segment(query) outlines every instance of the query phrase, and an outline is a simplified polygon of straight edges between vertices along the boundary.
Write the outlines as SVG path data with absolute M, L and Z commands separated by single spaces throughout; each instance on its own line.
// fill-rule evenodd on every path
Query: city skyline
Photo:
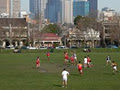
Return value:
M 113 9 L 117 11 L 118 12 L 120 12 L 120 7 L 119 6 L 120 0 L 98 0 L 98 10 L 100 10 L 105 7 L 108 7 Z M 29 11 L 29 0 L 21 0 L 21 10 L 24 10 Z
M 20 12 L 20 0 L 0 0 L 0 14 L 5 15 L 5 13 L 7 17 L 18 17 L 18 13 Z

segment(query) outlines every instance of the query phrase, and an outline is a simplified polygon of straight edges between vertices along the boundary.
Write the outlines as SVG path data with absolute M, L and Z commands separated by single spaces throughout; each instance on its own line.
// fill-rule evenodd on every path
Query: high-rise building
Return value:
M 117 14 L 118 13 L 114 10 L 110 8 L 106 7 L 104 7 L 101 12 L 99 18 L 101 21 L 113 21 L 115 18 Z
M 12 16 L 16 18 L 17 17 L 19 17 L 20 7 L 20 1 L 22 0 L 13 0 L 12 3 L 12 9 L 13 15 Z
M 45 13 L 46 19 L 47 19 L 51 22 L 56 23 L 54 22 L 59 22 L 60 20 L 60 14 L 61 4 L 61 0 L 48 0 L 47 5 L 46 3 L 46 8 Z
M 38 0 L 30 0 L 29 4 L 30 8 L 30 12 L 36 15 L 37 13 L 38 15 L 38 4 L 39 6 Z
M 0 0 L 0 14 L 5 13 L 9 15 L 9 17 L 14 17 L 15 18 L 19 17 L 20 7 L 20 1 L 22 0 Z
M 97 18 L 98 10 L 98 0 L 88 0 L 89 2 L 90 14 L 91 17 L 93 17 Z
M 61 15 L 62 13 L 61 17 L 62 16 L 61 20 L 63 20 L 60 22 L 65 23 L 73 23 L 73 0 L 60 0 L 62 1 L 61 8 Z
M 45 12 L 47 0 L 30 0 L 30 4 L 29 2 L 30 6 L 30 12 L 34 14 L 36 14 L 34 15 L 38 17 L 39 15 L 43 20 L 45 17 Z
M 79 15 L 82 16 L 89 16 L 89 1 L 84 1 L 78 0 L 74 0 L 73 3 L 73 14 L 74 18 Z
M 0 14 L 5 13 L 10 15 L 10 13 L 11 3 L 10 5 L 11 0 L 0 0 Z

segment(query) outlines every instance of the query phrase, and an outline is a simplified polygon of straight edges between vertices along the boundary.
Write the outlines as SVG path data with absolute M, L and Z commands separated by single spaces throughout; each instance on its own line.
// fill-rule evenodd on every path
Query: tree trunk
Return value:
M 94 40 L 92 40 L 92 47 L 93 49 L 95 45 L 94 44 Z

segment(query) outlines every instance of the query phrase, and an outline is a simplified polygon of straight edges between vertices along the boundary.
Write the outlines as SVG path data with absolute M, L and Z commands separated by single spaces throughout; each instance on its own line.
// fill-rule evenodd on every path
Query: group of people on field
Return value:
M 38 56 L 36 59 L 36 68 L 40 68 L 40 58 Z M 48 61 L 51 59 L 49 58 L 50 56 L 50 52 L 47 52 L 46 54 Z
M 72 56 L 70 57 L 69 57 L 67 52 L 64 52 L 65 62 L 64 60 L 65 65 L 69 62 L 73 65 L 77 65 L 78 63 L 77 56 L 75 52 L 72 52 Z M 88 54 L 87 58 L 85 55 L 84 60 L 84 66 L 85 68 L 90 67 L 94 66 L 93 65 L 90 57 L 89 56 Z
M 108 54 L 106 61 L 106 66 L 108 66 L 109 62 L 111 64 L 113 72 L 114 75 L 116 73 L 114 72 L 118 72 L 117 67 L 117 63 L 114 62 L 116 61 L 112 61 L 111 63 L 111 59 L 109 55 Z
M 78 70 L 80 74 L 81 77 L 83 74 L 83 70 L 82 70 L 84 66 L 84 68 L 88 68 L 93 66 L 92 61 L 89 55 L 84 57 L 84 59 L 83 64 L 84 62 L 83 66 L 81 62 L 77 60 L 77 56 L 75 52 L 72 52 L 72 56 L 71 57 L 67 55 L 69 54 L 66 52 L 64 52 L 65 61 L 64 62 L 65 65 L 69 63 L 70 61 L 71 65 L 75 66 L 76 65 Z M 109 62 L 111 64 L 113 72 L 114 75 L 116 71 L 117 72 L 118 72 L 117 68 L 117 64 L 113 61 L 111 61 L 111 59 L 109 55 L 108 54 L 106 61 L 106 66 L 108 66 Z M 62 73 L 62 77 L 63 85 L 62 87 L 67 87 L 67 77 L 69 76 L 69 72 L 64 68 Z M 40 68 L 40 59 L 41 58 L 37 57 L 36 62 L 36 68 Z M 48 61 L 51 59 L 49 58 L 50 56 L 50 52 L 47 52 L 46 54 Z
M 78 62 L 77 67 L 80 74 L 81 77 L 83 73 L 82 69 L 83 67 L 85 68 L 93 66 L 92 62 L 88 54 L 87 58 L 85 55 L 84 60 L 84 66 L 82 65 L 80 61 Z M 116 71 L 117 72 L 118 72 L 117 67 L 117 63 L 116 65 L 115 61 L 112 61 L 111 63 L 111 59 L 109 55 L 108 54 L 106 61 L 107 59 L 106 64 L 107 67 L 109 63 L 111 64 L 113 72 L 114 75 Z M 69 76 L 69 72 L 65 70 L 67 69 L 64 68 L 62 73 L 63 81 L 63 86 L 61 87 L 67 87 L 67 76 Z M 65 56 L 65 64 L 66 64 L 69 58 L 69 55 L 68 57 L 67 52 L 64 52 Z M 72 62 L 74 61 L 72 57 L 71 63 Z M 76 56 L 75 52 L 73 55 L 75 54 L 75 56 Z
M 77 64 L 77 57 L 76 53 L 73 52 L 71 57 L 69 57 L 67 52 L 64 52 L 65 61 L 63 62 L 66 64 L 69 62 L 71 62 L 72 66 L 73 65 Z

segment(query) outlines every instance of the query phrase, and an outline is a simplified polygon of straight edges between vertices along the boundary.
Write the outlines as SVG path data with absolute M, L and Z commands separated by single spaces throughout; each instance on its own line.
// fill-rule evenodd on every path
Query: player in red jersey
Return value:
M 37 57 L 36 64 L 36 68 L 40 68 L 40 61 L 39 57 Z
M 83 73 L 82 68 L 83 67 L 80 61 L 79 61 L 78 65 L 77 63 L 78 70 L 80 74 L 81 77 Z
M 49 60 L 50 55 L 50 52 L 47 52 L 47 53 L 46 55 L 49 62 L 50 58 Z
M 73 54 L 71 57 L 71 63 L 74 67 L 75 63 L 75 60 Z
M 65 60 L 64 62 L 66 65 L 69 59 L 69 57 L 67 53 L 68 52 L 64 52 L 64 54 Z
M 91 67 L 91 60 L 88 54 L 87 59 L 87 64 L 88 68 Z

